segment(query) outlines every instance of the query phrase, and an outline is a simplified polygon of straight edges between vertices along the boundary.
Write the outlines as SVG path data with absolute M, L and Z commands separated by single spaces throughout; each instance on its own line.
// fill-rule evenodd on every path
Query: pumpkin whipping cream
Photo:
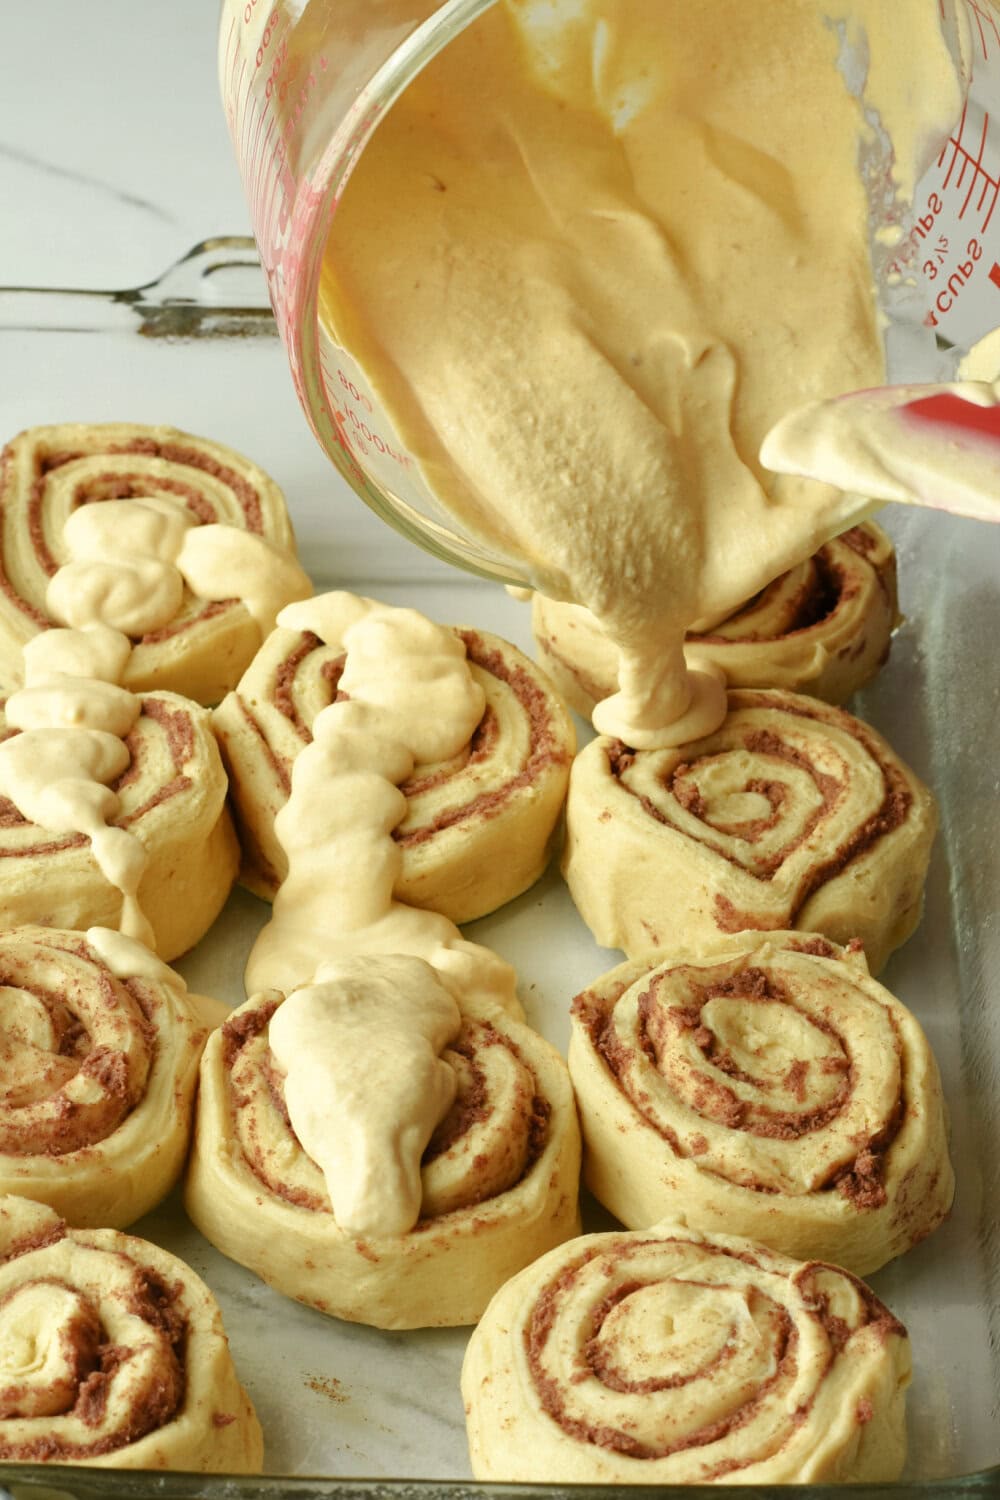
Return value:
M 407 812 L 400 786 L 418 764 L 448 760 L 466 743 L 483 713 L 484 694 L 470 672 L 460 637 L 411 610 L 336 591 L 285 608 L 278 624 L 341 640 L 347 652 L 338 698 L 315 717 L 311 738 L 293 765 L 291 795 L 274 822 L 289 869 L 274 898 L 273 917 L 256 939 L 245 970 L 248 995 L 274 988 L 289 996 L 271 1022 L 270 1045 L 285 1076 L 285 1095 L 292 1124 L 304 1147 L 324 1172 L 337 1223 L 351 1233 L 383 1235 L 406 1233 L 420 1216 L 420 1160 L 429 1137 L 454 1100 L 455 1074 L 439 1055 L 460 1030 L 462 1014 L 519 1013 L 514 971 L 490 950 L 466 941 L 450 919 L 394 899 L 403 854 L 391 834 Z
M 867 502 L 820 483 L 766 473 L 757 456 L 764 435 L 792 407 L 881 382 L 883 360 L 869 249 L 869 205 L 860 163 L 883 127 L 894 144 L 892 193 L 905 202 L 922 164 L 960 108 L 959 85 L 934 0 L 833 0 L 827 8 L 797 0 L 761 7 L 728 0 L 692 6 L 673 0 L 589 0 L 571 5 L 508 0 L 493 7 L 426 67 L 381 124 L 349 181 L 326 250 L 320 312 L 337 340 L 353 353 L 434 493 L 467 531 L 545 594 L 589 607 L 622 654 L 618 693 L 597 707 L 594 724 L 640 748 L 683 742 L 716 728 L 725 711 L 723 688 L 709 672 L 687 670 L 682 637 L 690 622 L 731 610 L 859 515 Z M 861 100 L 851 94 L 837 61 L 846 55 L 866 82 Z
M 421 1158 L 435 1128 L 455 1100 L 456 1072 L 439 1054 L 458 1035 L 462 1019 L 457 1004 L 429 965 L 417 958 L 385 955 L 320 967 L 316 983 L 294 991 L 271 1019 L 268 1038 L 275 1060 L 285 1071 L 284 1094 L 291 1124 L 307 1153 L 323 1170 L 336 1222 L 347 1233 L 386 1235 L 407 1233 L 419 1219 L 422 1195 Z
M 186 1203 L 192 1219 L 215 1245 L 285 1293 L 331 1314 L 384 1327 L 450 1326 L 475 1321 L 503 1280 L 578 1228 L 579 1130 L 566 1065 L 555 1051 L 522 1024 L 514 971 L 493 952 L 463 939 L 459 928 L 441 913 L 407 905 L 395 897 L 403 855 L 392 834 L 407 814 L 404 784 L 418 766 L 446 762 L 458 755 L 481 720 L 486 695 L 467 662 L 462 636 L 409 610 L 335 591 L 285 608 L 278 625 L 340 643 L 346 654 L 335 700 L 320 710 L 291 770 L 291 793 L 274 821 L 289 869 L 275 896 L 272 919 L 256 939 L 245 973 L 249 998 L 206 1049 Z M 259 1229 L 246 1235 L 247 1211 Z

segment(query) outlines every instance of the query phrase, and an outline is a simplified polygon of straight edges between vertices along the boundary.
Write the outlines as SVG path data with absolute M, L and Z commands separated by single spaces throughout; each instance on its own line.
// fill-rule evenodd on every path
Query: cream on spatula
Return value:
M 1000 521 L 1000 380 L 880 387 L 802 406 L 791 411 L 768 432 L 760 451 L 761 463 L 774 472 L 813 478 L 874 500 L 925 506 L 987 521 Z

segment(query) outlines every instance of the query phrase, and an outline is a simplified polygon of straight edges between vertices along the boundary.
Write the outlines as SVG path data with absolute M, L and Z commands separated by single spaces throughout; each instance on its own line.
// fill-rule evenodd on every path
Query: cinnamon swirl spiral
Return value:
M 559 1247 L 509 1282 L 496 1296 L 470 1340 L 461 1377 L 473 1471 L 480 1480 L 638 1484 L 819 1482 L 833 1480 L 890 1480 L 899 1476 L 905 1454 L 904 1393 L 911 1374 L 906 1331 L 860 1280 L 822 1261 L 800 1262 L 732 1236 L 704 1237 L 669 1221 L 644 1232 L 593 1235 Z
M 16 1197 L 0 1198 L 0 1461 L 81 1464 L 101 1467 L 259 1473 L 264 1455 L 260 1428 L 249 1399 L 236 1377 L 218 1307 L 207 1287 L 179 1259 L 142 1240 L 105 1229 L 69 1230 L 52 1210 Z
M 568 712 L 541 672 L 517 648 L 485 632 L 459 629 L 473 678 L 485 692 L 486 710 L 469 743 L 457 757 L 445 763 L 419 764 L 400 788 L 407 800 L 407 815 L 392 834 L 403 852 L 403 871 L 394 893 L 401 902 L 439 912 L 458 924 L 474 920 L 521 894 L 541 875 L 548 861 L 552 833 L 562 808 L 576 738 Z M 346 657 L 338 641 L 324 636 L 322 597 L 296 611 L 313 622 L 315 629 L 277 628 L 269 637 L 237 688 L 215 711 L 214 723 L 230 778 L 234 809 L 244 854 L 241 881 L 257 894 L 270 900 L 287 872 L 287 858 L 274 832 L 274 819 L 289 797 L 293 762 L 311 738 L 311 727 L 319 711 L 335 700 Z
M 163 692 L 143 695 L 140 717 L 124 739 L 129 764 L 111 786 L 120 803 L 111 825 L 131 830 L 145 848 L 148 858 L 138 891 L 142 909 L 153 927 L 158 955 L 168 961 L 189 950 L 209 928 L 224 904 L 237 873 L 239 850 L 226 802 L 227 782 L 207 710 L 178 695 Z M 0 926 L 32 924 L 80 930 L 93 926 L 118 927 L 123 897 L 101 873 L 86 834 L 54 833 L 26 820 L 8 799 L 0 797 Z M 0 713 L 0 738 L 13 734 Z
M 134 644 L 122 681 L 131 691 L 170 690 L 209 704 L 217 702 L 236 682 L 260 644 L 263 633 L 248 604 L 247 557 L 259 552 L 275 574 L 288 569 L 293 591 L 286 597 L 300 597 L 304 587 L 295 559 L 294 537 L 281 490 L 257 465 L 227 447 L 167 426 L 110 423 L 39 426 L 18 434 L 4 449 L 0 464 L 0 674 L 17 676 L 21 649 L 37 632 L 57 623 L 49 590 L 52 578 L 67 559 L 66 526 L 80 508 L 111 500 L 141 500 L 174 510 L 186 526 L 225 528 L 237 550 L 229 564 L 231 598 L 208 594 L 178 579 L 176 603 L 162 622 L 126 629 Z
M 199 1059 L 207 1032 L 181 979 L 140 945 L 103 928 L 80 933 L 27 926 L 0 933 L 0 1192 L 18 1194 L 52 1206 L 70 1225 L 121 1228 L 135 1221 L 164 1197 L 180 1174 L 190 1138 Z
M 792 928 L 821 933 L 841 945 L 860 938 L 873 973 L 910 934 L 918 920 L 937 815 L 931 794 L 878 733 L 843 710 L 803 696 L 774 690 L 730 690 L 728 716 L 715 734 L 672 750 L 636 751 L 606 737 L 593 741 L 575 760 L 568 799 L 564 873 L 577 906 L 599 942 L 634 957 L 682 945 L 690 952 L 709 952 L 722 933 Z
M 827 543 L 812 557 L 776 579 L 760 593 L 723 620 L 691 630 L 687 639 L 700 658 L 722 669 L 730 687 L 772 687 L 802 692 L 839 705 L 874 677 L 889 654 L 891 634 L 899 620 L 894 551 L 889 537 L 875 523 L 863 522 Z M 588 610 L 534 594 L 532 604 L 532 625 L 540 662 L 567 703 L 588 719 L 596 703 L 616 692 L 618 673 L 617 651 Z
M 451 1326 L 475 1322 L 498 1285 L 544 1250 L 578 1232 L 579 1129 L 569 1076 L 560 1056 L 529 1027 L 497 1015 L 488 1021 L 465 1018 L 457 1038 L 441 1055 L 455 1076 L 454 1101 L 431 1137 L 420 1164 L 421 1192 L 417 1221 L 408 1232 L 362 1236 L 342 1229 L 333 1214 L 324 1174 L 303 1149 L 290 1124 L 283 1074 L 269 1043 L 269 1023 L 285 1001 L 278 991 L 253 995 L 208 1042 L 203 1059 L 194 1143 L 185 1194 L 189 1216 L 214 1245 L 287 1295 L 337 1317 L 385 1328 Z
M 938 1069 L 923 1032 L 911 1013 L 869 975 L 862 954 L 836 947 L 820 937 L 786 933 L 735 938 L 696 962 L 672 958 L 654 967 L 635 961 L 621 965 L 575 999 L 569 1060 L 586 1142 L 585 1181 L 598 1199 L 630 1229 L 680 1214 L 695 1231 L 739 1233 L 795 1257 L 829 1259 L 859 1275 L 868 1275 L 935 1229 L 950 1208 L 954 1185 Z

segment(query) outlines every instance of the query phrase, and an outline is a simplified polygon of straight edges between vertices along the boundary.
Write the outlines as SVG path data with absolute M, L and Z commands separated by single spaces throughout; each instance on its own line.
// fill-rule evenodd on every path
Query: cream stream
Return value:
M 432 490 L 465 529 L 544 593 L 589 607 L 623 654 L 619 694 L 597 707 L 595 725 L 639 747 L 680 742 L 715 727 L 725 708 L 720 690 L 684 667 L 683 632 L 695 620 L 732 609 L 864 512 L 869 502 L 824 484 L 768 475 L 757 458 L 763 436 L 789 408 L 881 382 L 883 362 L 869 251 L 869 209 L 859 164 L 877 116 L 893 135 L 895 185 L 902 197 L 960 108 L 959 80 L 941 35 L 938 0 L 776 0 L 764 7 L 741 0 L 502 0 L 429 64 L 382 122 L 349 181 L 327 245 L 320 309 L 335 338 L 354 354 Z M 864 101 L 852 96 L 837 63 L 843 49 L 866 63 Z
M 488 949 L 466 941 L 448 917 L 401 903 L 392 896 L 403 856 L 391 833 L 405 814 L 406 802 L 398 787 L 418 765 L 452 758 L 467 743 L 483 712 L 483 694 L 469 671 L 462 643 L 453 632 L 408 609 L 398 609 L 337 591 L 286 607 L 278 618 L 280 626 L 313 632 L 322 640 L 342 642 L 348 655 L 339 690 L 348 696 L 320 711 L 312 726 L 313 739 L 294 760 L 290 797 L 276 818 L 276 830 L 289 859 L 289 871 L 274 900 L 272 919 L 259 935 L 249 957 L 245 977 L 248 994 L 272 987 L 286 992 L 311 981 L 322 962 L 368 954 L 408 955 L 426 960 L 466 1011 L 519 1010 L 514 971 Z
M 274 988 L 290 995 L 269 1023 L 269 1043 L 286 1076 L 284 1099 L 303 1147 L 323 1169 L 337 1223 L 349 1234 L 404 1234 L 419 1218 L 421 1152 L 454 1098 L 455 1073 L 438 1055 L 459 1030 L 460 1010 L 484 1015 L 499 1008 L 520 1015 L 514 971 L 493 952 L 465 940 L 451 920 L 393 899 L 403 856 L 391 833 L 405 815 L 407 801 L 398 787 L 417 765 L 451 759 L 466 744 L 484 712 L 484 695 L 469 671 L 463 644 L 453 631 L 433 624 L 413 610 L 398 609 L 340 592 L 287 607 L 278 624 L 343 644 L 347 654 L 338 689 L 345 696 L 322 710 L 313 721 L 312 740 L 293 762 L 291 795 L 275 822 L 290 865 L 275 897 L 272 918 L 251 950 L 246 972 L 247 993 Z
M 121 931 L 151 948 L 155 946 L 152 930 L 138 903 L 138 891 L 148 858 L 142 842 L 129 830 L 108 825 L 119 809 L 119 798 L 109 784 L 126 770 L 130 757 L 124 739 L 141 713 L 141 699 L 117 685 L 130 646 L 126 637 L 107 626 L 100 624 L 87 631 L 52 629 L 35 636 L 24 648 L 24 687 L 6 701 L 7 724 L 21 731 L 0 743 L 0 789 L 27 820 L 58 834 L 82 833 L 90 838 L 94 859 L 107 881 L 122 893 Z

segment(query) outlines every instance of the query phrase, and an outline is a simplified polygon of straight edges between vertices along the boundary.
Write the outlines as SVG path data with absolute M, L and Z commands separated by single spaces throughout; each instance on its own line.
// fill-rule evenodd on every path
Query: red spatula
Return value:
M 1000 383 L 969 381 L 946 385 L 916 385 L 875 388 L 794 409 L 769 432 L 761 448 L 761 462 L 771 471 L 813 478 L 875 500 L 919 505 L 990 521 L 1000 521 Z

